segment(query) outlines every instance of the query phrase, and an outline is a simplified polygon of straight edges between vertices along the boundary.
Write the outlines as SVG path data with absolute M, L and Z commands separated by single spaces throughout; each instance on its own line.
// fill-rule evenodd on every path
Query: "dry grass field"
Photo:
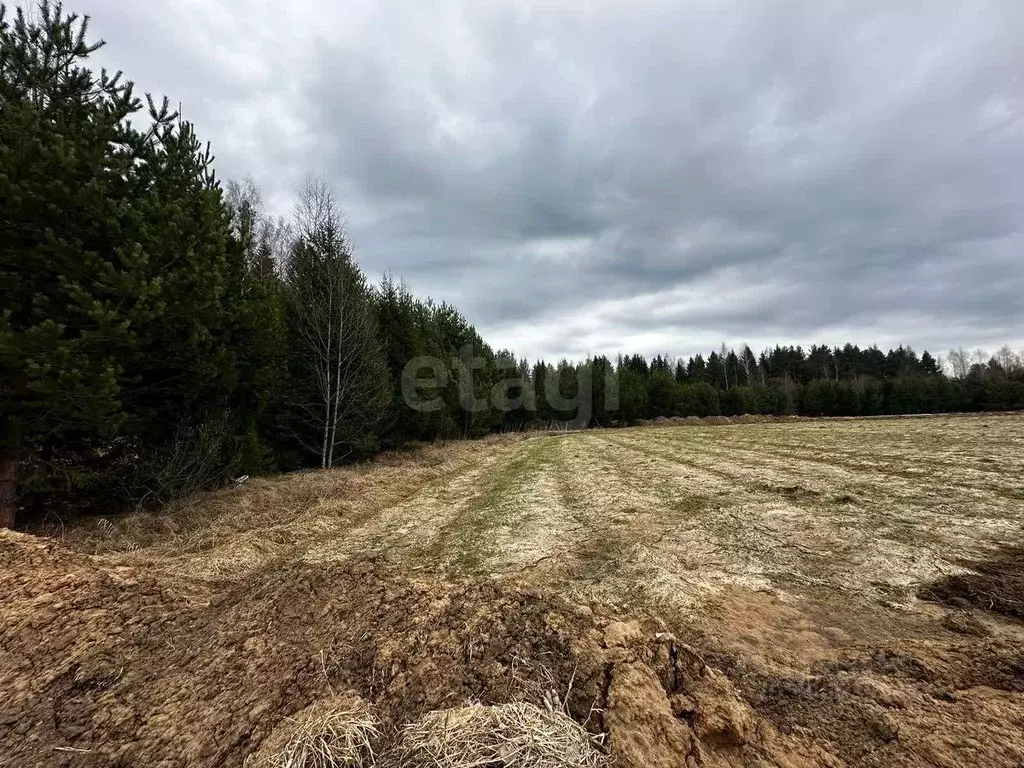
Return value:
M 6 644 L 11 648 L 54 590 L 32 587 L 67 570 L 107 590 L 87 610 L 111 611 L 104 602 L 141 584 L 182 642 L 213 644 L 193 654 L 214 654 L 202 685 L 216 691 L 225 635 L 226 609 L 279 612 L 318 594 L 316 604 L 340 600 L 333 631 L 318 614 L 291 616 L 311 639 L 298 655 L 306 674 L 278 669 L 265 711 L 247 720 L 229 750 L 217 737 L 216 761 L 239 764 L 283 722 L 340 685 L 399 721 L 472 700 L 499 705 L 512 695 L 493 680 L 509 678 L 544 678 L 567 712 L 587 726 L 621 765 L 831 765 L 1020 766 L 1024 761 L 1024 636 L 1020 551 L 1024 516 L 1024 415 L 987 415 L 867 420 L 814 420 L 720 426 L 670 426 L 494 438 L 480 442 L 430 446 L 351 468 L 262 479 L 180 503 L 169 509 L 47 531 L 56 541 L 17 567 L 23 583 Z M 102 665 L 121 668 L 114 682 L 71 692 L 89 712 L 89 728 L 31 727 L 37 751 L 76 766 L 96 758 L 136 760 L 161 743 L 161 755 L 174 754 L 178 730 L 128 747 L 107 744 L 112 728 L 99 709 L 124 706 L 132 691 L 149 718 L 172 698 L 161 676 L 130 679 L 118 657 L 144 662 L 149 634 L 118 630 Z M 103 623 L 55 650 L 25 643 L 22 663 L 9 666 L 7 684 L 38 690 L 46 653 L 57 653 L 47 684 L 82 675 L 75 654 L 91 659 L 111 628 Z M 456 650 L 447 673 L 460 684 L 421 681 L 425 663 L 437 676 L 437 627 Z M 344 646 L 369 666 L 363 677 L 331 658 L 346 630 L 362 627 Z M 571 669 L 552 657 L 551 632 L 562 637 L 574 623 Z M 229 654 L 258 654 L 276 638 L 242 638 Z M 518 614 L 534 604 L 545 617 L 540 628 Z M 7 535 L 6 548 L 28 547 L 24 536 Z M 257 675 L 252 659 L 231 674 Z M 318 584 L 348 586 L 326 598 Z M 392 646 L 399 635 L 410 641 L 399 655 Z M 171 688 L 188 688 L 185 667 Z M 197 746 L 196 763 L 216 764 Z M 374 633 L 388 625 L 391 646 Z

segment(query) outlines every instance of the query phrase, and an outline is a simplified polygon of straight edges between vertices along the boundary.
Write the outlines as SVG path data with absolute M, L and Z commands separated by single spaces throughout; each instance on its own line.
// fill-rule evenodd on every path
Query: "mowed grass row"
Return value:
M 683 426 L 585 432 L 535 437 L 516 444 L 505 461 L 494 465 L 446 524 L 433 533 L 430 543 L 416 552 L 416 567 L 466 574 L 520 574 L 581 596 L 617 602 L 672 602 L 687 608 L 709 599 L 725 586 L 736 585 L 841 602 L 850 600 L 909 608 L 914 602 L 916 585 L 1012 539 L 1024 517 L 1015 492 L 1019 459 L 1006 449 L 1020 443 L 1024 418 L 1013 416 L 873 420 L 839 420 L 704 427 Z M 959 465 L 954 454 L 957 444 L 965 447 Z
M 907 419 L 806 421 L 718 426 L 679 426 L 591 431 L 433 446 L 356 467 L 257 480 L 242 488 L 202 495 L 165 511 L 66 532 L 67 542 L 139 562 L 224 578 L 281 560 L 334 561 L 371 554 L 423 571 L 455 576 L 511 576 L 544 584 L 577 597 L 627 605 L 696 610 L 730 587 L 764 590 L 785 597 L 913 608 L 916 586 L 1018 537 L 1024 517 L 1020 479 L 1024 474 L 1024 415 Z

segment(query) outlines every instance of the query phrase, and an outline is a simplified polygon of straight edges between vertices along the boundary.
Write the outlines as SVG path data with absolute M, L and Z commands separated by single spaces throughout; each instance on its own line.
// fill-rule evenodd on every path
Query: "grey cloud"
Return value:
M 971 3 L 796 0 L 769 4 L 626 2 L 484 5 L 457 0 L 424 6 L 409 0 L 336 6 L 303 0 L 288 25 L 260 4 L 218 0 L 215 44 L 194 37 L 203 24 L 168 2 L 95 1 L 96 31 L 112 43 L 105 55 L 147 87 L 168 91 L 211 140 L 227 175 L 252 172 L 274 200 L 284 200 L 305 170 L 320 170 L 342 191 L 362 263 L 374 274 L 393 268 L 419 292 L 457 303 L 486 336 L 535 357 L 614 352 L 633 343 L 643 352 L 692 353 L 707 341 L 912 343 L 917 347 L 1022 342 L 1024 167 L 1023 5 L 1010 0 Z

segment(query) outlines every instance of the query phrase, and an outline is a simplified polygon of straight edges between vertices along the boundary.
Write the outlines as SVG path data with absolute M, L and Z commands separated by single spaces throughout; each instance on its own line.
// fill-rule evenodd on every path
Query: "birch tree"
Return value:
M 294 225 L 297 236 L 290 255 L 286 278 L 293 297 L 302 357 L 309 379 L 308 395 L 297 404 L 304 429 L 296 431 L 302 445 L 319 454 L 321 466 L 327 468 L 357 450 L 376 442 L 378 425 L 386 404 L 388 389 L 385 361 L 378 341 L 371 290 L 354 260 L 335 195 L 321 178 L 310 176 L 303 185 L 297 202 Z
M 995 353 L 994 357 L 1005 374 L 1011 374 L 1016 372 L 1021 366 L 1021 361 L 1017 354 L 1013 351 L 1009 345 L 1004 345 Z
M 962 347 L 948 351 L 947 358 L 954 378 L 962 381 L 967 377 L 971 364 L 970 354 Z
M 749 345 L 745 344 L 740 355 L 740 366 L 744 373 L 746 384 L 752 387 L 756 382 L 755 380 L 758 375 L 758 363 L 756 358 Z

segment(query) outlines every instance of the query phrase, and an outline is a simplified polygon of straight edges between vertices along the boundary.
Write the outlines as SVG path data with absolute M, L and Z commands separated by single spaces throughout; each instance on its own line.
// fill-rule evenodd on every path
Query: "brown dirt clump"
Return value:
M 340 694 L 366 703 L 383 732 L 394 732 L 434 711 L 460 707 L 469 701 L 498 706 L 554 689 L 568 714 L 596 735 L 603 733 L 617 766 L 836 765 L 835 761 L 806 735 L 783 735 L 746 706 L 725 678 L 655 625 L 619 624 L 549 593 L 501 581 L 417 579 L 382 560 L 354 560 L 339 565 L 273 564 L 237 582 L 210 583 L 108 565 L 100 558 L 75 554 L 52 542 L 0 531 L 0 582 L 5 584 L 5 620 L 0 630 L 0 691 L 0 747 L 8 764 L 20 766 L 240 766 L 265 745 L 288 745 L 290 722 L 300 728 L 316 703 Z
M 772 420 L 768 416 L 757 414 L 744 414 L 733 417 L 733 423 L 742 424 L 757 424 L 768 423 Z
M 965 611 L 949 612 L 943 619 L 943 626 L 955 632 L 962 634 L 980 637 L 986 637 L 991 635 L 991 630 L 974 615 Z
M 698 653 L 666 632 L 652 632 L 636 621 L 608 624 L 603 637 L 605 671 L 602 724 L 608 734 L 608 745 L 616 765 L 656 768 L 710 766 L 787 766 L 791 768 L 840 765 L 836 758 L 805 734 L 783 735 L 745 703 L 725 676 L 708 665 Z
M 1024 742 L 1020 739 L 1024 717 L 1024 656 L 1014 643 L 993 640 L 981 643 L 908 642 L 898 649 L 876 649 L 835 661 L 817 663 L 808 674 L 787 673 L 742 659 L 709 653 L 707 661 L 721 668 L 755 711 L 769 720 L 781 733 L 814 733 L 825 741 L 825 746 L 850 766 L 942 766 L 948 768 L 981 766 L 1016 768 L 1024 762 Z
M 812 733 L 848 766 L 938 766 L 972 768 L 979 765 L 1018 768 L 1024 756 L 1024 655 L 1014 623 L 996 617 L 982 624 L 974 615 L 947 615 L 930 608 L 930 617 L 885 615 L 885 625 L 864 627 L 862 614 L 854 614 L 862 635 L 850 636 L 855 627 L 808 601 L 781 600 L 765 593 L 731 589 L 709 608 L 709 616 L 686 637 L 711 666 L 724 672 L 752 709 L 784 733 Z
M 971 607 L 1024 620 L 1024 547 L 1014 546 L 1000 549 L 988 560 L 964 563 L 964 567 L 970 568 L 974 573 L 947 576 L 921 587 L 917 593 L 921 599 L 961 608 Z

